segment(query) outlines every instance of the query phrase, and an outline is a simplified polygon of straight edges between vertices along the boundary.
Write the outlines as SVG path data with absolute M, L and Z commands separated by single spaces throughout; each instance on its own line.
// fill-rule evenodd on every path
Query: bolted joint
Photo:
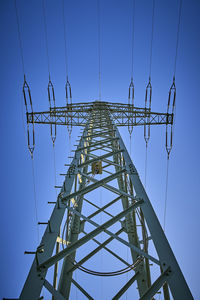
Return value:
M 136 169 L 133 164 L 129 164 L 128 166 L 130 171 L 130 174 L 138 174 L 136 170 Z
M 67 176 L 70 177 L 71 175 L 75 175 L 75 168 L 76 168 L 75 164 L 74 164 L 70 165 L 70 166 L 67 172 Z

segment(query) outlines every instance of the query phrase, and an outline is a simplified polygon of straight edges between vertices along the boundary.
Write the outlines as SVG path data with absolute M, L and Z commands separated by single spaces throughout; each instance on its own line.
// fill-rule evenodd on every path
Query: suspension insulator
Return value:
M 48 89 L 48 97 L 50 109 L 50 115 L 51 121 L 50 128 L 51 138 L 54 146 L 56 138 L 56 113 L 55 98 L 55 94 L 53 85 L 49 76 Z
M 66 94 L 66 102 L 67 106 L 68 104 L 72 104 L 72 95 L 70 82 L 69 81 L 67 76 L 67 81 L 65 86 Z M 70 98 L 70 102 L 69 100 Z
M 25 75 L 24 76 L 23 91 L 25 105 L 26 109 L 26 113 L 28 113 L 28 111 L 34 112 L 33 111 L 32 103 L 31 92 L 29 86 L 26 80 Z M 29 110 L 29 106 L 30 104 L 30 108 Z
M 128 101 L 129 108 L 127 109 L 129 109 L 128 120 L 128 130 L 130 135 L 132 134 L 133 130 L 133 115 L 134 99 L 134 88 L 133 79 L 131 76 L 131 81 L 129 86 Z
M 48 98 L 49 102 L 50 110 L 53 108 L 55 108 L 55 97 L 54 88 L 50 78 L 49 77 L 48 88 Z
M 172 149 L 173 141 L 173 129 L 172 127 L 174 126 L 167 124 L 166 127 L 166 149 L 168 157 L 169 158 L 170 153 Z
M 131 81 L 129 87 L 128 100 L 128 104 L 134 106 L 134 89 L 133 78 L 131 78 Z
M 148 144 L 148 142 L 150 138 L 150 125 L 148 124 L 149 125 L 144 124 L 144 139 L 146 143 L 146 147 Z
M 168 103 L 167 110 L 167 114 L 171 113 L 172 115 L 174 112 L 175 107 L 176 95 L 176 90 L 175 81 L 175 77 L 173 77 L 173 82 L 170 88 L 169 92 Z
M 130 135 L 132 135 L 133 129 L 133 122 L 130 121 L 133 121 L 129 119 L 128 122 L 128 131 Z
M 32 158 L 33 157 L 33 153 L 35 146 L 35 142 L 34 123 L 33 108 L 32 103 L 31 92 L 28 84 L 24 74 L 23 92 L 24 99 L 26 111 L 27 119 L 27 130 L 28 148 Z M 32 132 L 32 136 L 31 138 L 31 133 L 29 132 Z M 30 110 L 30 114 L 29 112 Z
M 73 119 L 72 114 L 72 95 L 70 82 L 69 81 L 67 76 L 67 81 L 65 86 L 66 94 L 67 113 L 67 127 L 69 134 L 70 135 L 71 135 L 72 129 L 72 117 Z
M 69 134 L 70 136 L 72 132 L 72 122 L 73 118 L 72 113 L 72 105 L 68 104 L 67 107 L 67 127 Z
M 148 142 L 150 138 L 150 116 L 151 106 L 152 90 L 151 79 L 149 76 L 149 81 L 146 87 L 145 98 L 145 118 L 144 133 L 144 137 L 147 147 Z M 148 123 L 148 125 L 145 124 Z
M 56 138 L 56 124 L 51 124 L 51 138 L 53 143 L 53 147 L 54 146 Z
M 149 81 L 146 87 L 145 100 L 145 109 L 147 109 L 151 110 L 151 106 L 152 92 L 151 78 L 149 76 Z
M 35 139 L 34 126 L 34 122 L 32 125 L 32 139 L 30 137 L 30 129 L 29 127 L 30 123 L 27 123 L 27 130 L 28 144 L 28 148 L 32 158 L 33 158 L 33 153 L 35 146 Z M 32 144 L 31 141 L 31 139 L 32 140 Z
M 173 126 L 172 121 L 173 123 L 173 117 L 175 108 L 176 94 L 175 77 L 173 77 L 173 82 L 170 88 L 169 93 L 167 111 L 167 116 L 166 133 L 166 149 L 168 157 L 169 158 L 170 153 L 172 149 L 173 143 Z M 169 118 L 169 114 L 172 114 L 172 118 Z M 169 122 L 170 119 L 171 121 L 171 123 L 167 123 Z

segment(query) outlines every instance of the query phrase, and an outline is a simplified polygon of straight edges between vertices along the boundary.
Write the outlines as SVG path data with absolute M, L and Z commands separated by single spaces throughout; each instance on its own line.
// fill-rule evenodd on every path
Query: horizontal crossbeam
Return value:
M 79 126 L 83 126 L 87 123 L 89 115 L 92 111 L 96 110 L 97 113 L 101 111 L 106 111 L 110 112 L 117 126 L 129 126 L 130 124 L 134 126 L 148 125 L 169 124 L 173 124 L 173 114 L 153 112 L 146 108 L 139 108 L 132 105 L 118 103 L 104 102 L 105 101 L 98 102 L 94 102 L 80 103 L 76 103 L 63 107 L 57 107 L 49 111 L 37 112 L 31 113 L 27 113 L 27 123 L 50 124 Z

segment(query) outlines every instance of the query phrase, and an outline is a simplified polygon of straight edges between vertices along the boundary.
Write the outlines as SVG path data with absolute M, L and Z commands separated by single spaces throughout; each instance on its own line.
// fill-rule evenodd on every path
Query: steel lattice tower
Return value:
M 50 124 L 52 136 L 56 131 L 56 125 L 66 125 L 69 129 L 73 126 L 84 126 L 84 128 L 56 202 L 40 244 L 35 253 L 35 257 L 19 299 L 24 300 L 35 300 L 40 298 L 43 285 L 52 295 L 53 299 L 69 299 L 71 286 L 73 284 L 89 299 L 95 299 L 93 295 L 89 295 L 87 288 L 82 286 L 73 279 L 73 273 L 91 258 L 95 256 L 102 248 L 117 259 L 124 265 L 124 269 L 131 269 L 131 279 L 123 286 L 119 287 L 117 294 L 113 294 L 113 299 L 119 299 L 133 283 L 138 287 L 138 298 L 150 300 L 163 287 L 164 300 L 170 299 L 169 288 L 174 299 L 181 300 L 188 300 L 193 298 L 152 206 L 140 179 L 139 175 L 132 161 L 119 132 L 118 126 L 137 126 L 142 125 L 146 126 L 164 124 L 171 126 L 173 122 L 173 114 L 165 113 L 155 113 L 146 108 L 138 108 L 131 105 L 98 101 L 88 103 L 71 104 L 64 107 L 53 107 L 50 111 L 35 113 L 36 112 L 27 113 L 28 130 L 37 123 L 42 124 Z M 131 265 L 119 255 L 117 249 L 111 250 L 108 246 L 114 239 L 130 250 L 132 261 Z M 90 194 L 100 188 L 110 193 L 105 205 L 100 208 Z M 81 246 L 86 245 L 91 241 L 95 242 L 98 246 L 79 261 L 76 261 L 76 253 Z M 161 272 L 156 280 L 152 282 L 150 265 L 153 262 Z M 93 218 L 103 212 L 108 219 L 102 224 L 97 224 Z M 50 283 L 46 278 L 47 270 L 54 265 L 54 277 Z M 151 255 L 148 250 L 148 240 L 153 241 L 157 255 Z M 64 239 L 60 233 L 61 225 L 65 217 L 68 217 L 65 223 L 66 233 Z M 100 242 L 95 238 L 101 233 L 107 234 L 107 240 Z M 107 211 L 114 205 L 118 205 L 118 212 L 114 215 Z M 93 213 L 89 214 L 83 209 L 86 204 L 93 207 Z M 63 259 L 61 274 L 58 279 L 58 262 Z M 109 228 L 113 225 L 117 226 L 117 232 Z M 127 235 L 127 239 L 121 238 L 121 232 Z M 85 230 L 87 224 L 91 225 L 89 232 Z M 59 244 L 63 244 L 64 248 L 59 251 Z M 53 252 L 56 246 L 56 253 Z

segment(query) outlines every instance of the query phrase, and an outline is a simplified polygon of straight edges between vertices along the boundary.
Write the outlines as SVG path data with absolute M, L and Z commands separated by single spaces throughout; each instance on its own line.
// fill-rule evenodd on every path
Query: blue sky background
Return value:
M 0 212 L 1 244 L 0 252 L 1 266 L 1 280 L 0 297 L 18 298 L 32 261 L 32 256 L 24 256 L 24 250 L 33 251 L 38 246 L 34 205 L 31 161 L 23 125 L 25 118 L 22 90 L 23 75 L 20 57 L 14 1 L 10 0 L 0 0 L 0 37 L 1 41 L 0 52 L 0 94 L 1 108 L 0 112 L 1 140 L 0 154 L 1 160 L 1 208 Z M 199 211 L 200 207 L 199 196 L 199 132 L 200 40 L 200 1 L 183 0 L 176 78 L 177 94 L 176 119 L 173 150 L 170 158 L 166 229 L 166 234 L 195 299 L 200 299 L 200 289 L 198 281 L 200 264 L 198 259 L 199 239 Z M 97 2 L 90 0 L 82 1 L 65 1 L 69 78 L 71 83 L 74 102 L 98 100 L 98 69 Z M 127 103 L 128 88 L 131 70 L 131 12 L 132 2 L 128 0 L 100 0 L 101 18 L 102 92 L 102 100 Z M 48 80 L 48 73 L 42 12 L 42 1 L 31 1 L 17 0 L 20 21 L 26 76 L 31 89 L 34 111 L 41 111 L 48 108 L 47 88 Z M 166 112 L 169 87 L 172 83 L 177 29 L 179 1 L 155 1 L 155 27 L 153 45 L 152 70 L 152 111 Z M 36 193 L 39 221 L 47 221 L 53 209 L 46 203 L 55 199 L 54 183 L 53 152 L 49 126 L 36 126 L 36 148 L 34 154 L 34 160 L 36 183 Z M 152 5 L 152 1 L 136 0 L 135 15 L 134 66 L 135 102 L 137 106 L 144 106 L 145 87 L 148 81 L 149 69 Z M 46 7 L 48 42 L 51 76 L 54 85 L 57 105 L 65 105 L 65 70 L 62 7 L 62 1 L 47 0 Z M 163 223 L 166 171 L 165 126 L 154 126 L 151 131 L 148 156 L 147 191 L 159 219 Z M 68 162 L 69 142 L 66 127 L 58 129 L 56 144 L 56 157 L 57 183 L 61 184 L 63 179 L 57 175 L 65 171 L 64 164 Z M 132 139 L 132 158 L 140 174 L 142 181 L 144 178 L 145 145 L 143 135 L 143 128 L 135 128 Z M 129 136 L 126 130 L 122 130 L 123 136 L 129 151 Z M 73 128 L 72 146 L 75 142 L 78 130 Z M 43 231 L 40 227 L 40 238 Z

